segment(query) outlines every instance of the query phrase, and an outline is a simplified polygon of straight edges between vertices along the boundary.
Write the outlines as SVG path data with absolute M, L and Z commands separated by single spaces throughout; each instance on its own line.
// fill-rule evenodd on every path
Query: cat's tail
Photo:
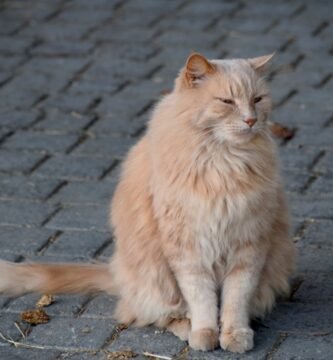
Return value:
M 116 293 L 113 284 L 111 271 L 109 264 L 51 264 L 29 263 L 14 263 L 0 260 L 0 293 L 16 296 L 34 292 L 38 293 L 51 294 L 67 293 L 71 294 L 76 293 L 85 293 L 105 291 L 111 294 Z

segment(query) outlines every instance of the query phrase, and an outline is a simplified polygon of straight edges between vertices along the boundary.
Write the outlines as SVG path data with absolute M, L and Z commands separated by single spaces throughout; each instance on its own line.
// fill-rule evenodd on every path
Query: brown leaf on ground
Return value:
M 42 309 L 33 309 L 35 310 L 30 310 L 22 312 L 21 314 L 21 318 L 23 321 L 28 323 L 32 325 L 44 324 L 49 322 L 50 319 L 48 314 Z
M 36 304 L 36 307 L 39 308 L 46 307 L 50 305 L 54 302 L 54 297 L 51 295 L 45 294 L 44 296 L 43 294 Z
M 275 137 L 281 138 L 287 140 L 289 140 L 293 138 L 295 134 L 296 130 L 295 128 L 289 128 L 280 124 L 276 122 L 269 122 L 269 125 L 270 129 Z
M 125 360 L 133 358 L 137 356 L 139 354 L 137 354 L 132 351 L 128 350 L 129 351 L 119 351 L 113 352 L 108 354 L 107 359 L 110 360 Z
M 171 90 L 169 89 L 162 89 L 160 92 L 161 95 L 167 95 L 171 93 Z

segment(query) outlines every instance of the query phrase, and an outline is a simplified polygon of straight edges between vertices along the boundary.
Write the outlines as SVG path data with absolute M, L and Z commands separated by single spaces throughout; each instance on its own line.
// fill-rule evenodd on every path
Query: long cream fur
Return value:
M 111 220 L 116 239 L 116 250 L 109 265 L 68 265 L 14 264 L 0 261 L 0 291 L 15 294 L 38 291 L 47 293 L 94 291 L 106 291 L 119 297 L 116 316 L 119 321 L 139 325 L 153 324 L 167 328 L 199 350 L 213 350 L 219 342 L 222 348 L 235 352 L 243 352 L 253 347 L 253 332 L 249 326 L 250 317 L 262 316 L 271 309 L 277 296 L 288 293 L 288 279 L 293 269 L 295 250 L 289 236 L 288 211 L 279 175 L 276 148 L 267 128 L 267 122 L 271 107 L 269 91 L 263 77 L 269 56 L 245 60 L 209 60 L 198 54 L 192 54 L 179 74 L 173 92 L 162 99 L 155 109 L 146 134 L 131 150 L 124 164 L 121 178 L 113 199 L 111 209 Z

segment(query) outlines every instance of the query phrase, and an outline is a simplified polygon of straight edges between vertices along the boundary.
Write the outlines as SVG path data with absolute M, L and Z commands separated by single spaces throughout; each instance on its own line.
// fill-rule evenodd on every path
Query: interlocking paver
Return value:
M 297 129 L 293 139 L 280 142 L 282 176 L 288 193 L 293 221 L 292 233 L 299 249 L 297 276 L 301 279 L 290 301 L 281 302 L 269 317 L 256 327 L 255 349 L 245 355 L 235 355 L 217 350 L 208 354 L 185 349 L 187 344 L 167 333 L 162 333 L 153 328 L 120 328 L 112 318 L 117 298 L 105 296 L 57 296 L 54 304 L 46 309 L 52 318 L 48 324 L 32 328 L 24 340 L 15 325 L 21 311 L 34 307 L 39 296 L 30 295 L 15 299 L 0 296 L 0 332 L 38 348 L 15 348 L 0 337 L 0 359 L 17 360 L 103 359 L 120 349 L 133 350 L 141 360 L 145 350 L 164 356 L 181 355 L 186 359 L 329 359 L 333 350 L 332 335 L 332 246 L 333 214 L 332 210 L 333 114 L 331 95 L 333 89 L 332 44 L 333 24 L 330 14 L 333 8 L 330 1 L 292 0 L 288 1 L 258 0 L 254 3 L 245 1 L 199 0 L 93 0 L 53 1 L 33 0 L 3 1 L 0 6 L 0 171 L 0 257 L 12 261 L 58 262 L 63 261 L 106 261 L 115 249 L 108 223 L 109 201 L 119 177 L 121 160 L 129 148 L 144 133 L 147 120 L 157 100 L 172 89 L 175 76 L 191 51 L 200 51 L 210 58 L 260 55 L 277 51 L 269 78 L 275 105 L 272 120 Z
M 107 154 L 109 157 L 103 159 L 91 156 L 74 156 L 58 155 L 53 157 L 44 163 L 36 170 L 35 174 L 42 177 L 64 179 L 73 180 L 96 179 L 102 176 L 107 169 L 114 163 L 114 159 L 111 154 Z

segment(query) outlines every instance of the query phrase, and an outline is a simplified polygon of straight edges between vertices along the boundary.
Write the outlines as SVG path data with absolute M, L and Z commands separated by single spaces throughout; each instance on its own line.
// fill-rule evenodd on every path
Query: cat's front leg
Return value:
M 235 264 L 224 280 L 223 289 L 222 307 L 221 312 L 221 322 L 222 328 L 220 338 L 221 347 L 225 350 L 233 352 L 242 353 L 249 350 L 253 347 L 253 339 L 254 333 L 249 325 L 250 321 L 249 308 L 252 297 L 257 286 L 262 266 L 260 260 L 254 259 L 256 262 L 249 261 L 249 265 L 243 264 Z
M 182 293 L 187 303 L 189 310 L 189 314 L 191 321 L 191 330 L 189 336 L 189 344 L 193 349 L 205 351 L 215 349 L 218 344 L 218 314 L 217 297 L 215 284 L 212 276 L 199 267 L 187 267 L 184 263 L 183 265 L 187 270 L 181 269 L 177 275 L 179 285 Z

